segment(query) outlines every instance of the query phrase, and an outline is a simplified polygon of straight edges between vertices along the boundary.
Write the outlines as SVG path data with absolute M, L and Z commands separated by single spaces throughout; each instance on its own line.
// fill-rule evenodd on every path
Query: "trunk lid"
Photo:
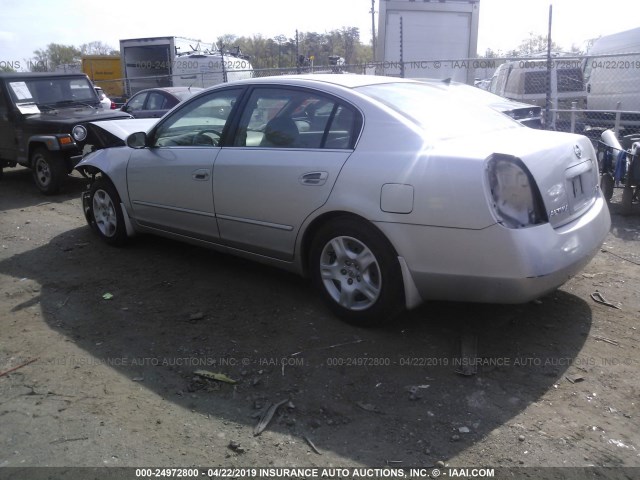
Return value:
M 531 173 L 540 192 L 550 224 L 555 228 L 559 227 L 574 220 L 587 211 L 599 195 L 598 174 L 598 166 L 595 151 L 589 139 L 581 135 L 524 128 L 512 129 L 507 132 L 499 131 L 473 138 L 475 144 L 486 158 L 493 154 L 502 154 L 514 156 L 522 160 Z

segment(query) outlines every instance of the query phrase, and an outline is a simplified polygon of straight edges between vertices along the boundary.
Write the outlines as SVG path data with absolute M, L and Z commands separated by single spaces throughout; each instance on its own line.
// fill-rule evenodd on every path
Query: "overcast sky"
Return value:
M 196 0 L 163 3 L 146 0 L 109 0 L 100 2 L 88 0 L 0 0 L 0 62 L 21 61 L 32 57 L 34 49 L 43 48 L 50 42 L 76 46 L 93 41 L 101 41 L 118 49 L 120 39 L 154 36 L 179 36 L 211 42 L 224 33 L 247 37 L 257 33 L 269 38 L 279 34 L 294 37 L 296 28 L 302 31 L 326 32 L 346 26 L 359 27 L 363 41 L 371 41 L 371 0 Z M 588 39 L 640 26 L 640 0 L 553 0 L 554 18 L 552 37 L 562 47 L 568 49 L 574 44 L 579 45 Z M 479 53 L 489 48 L 505 51 L 518 46 L 530 33 L 546 34 L 550 0 L 480 0 Z

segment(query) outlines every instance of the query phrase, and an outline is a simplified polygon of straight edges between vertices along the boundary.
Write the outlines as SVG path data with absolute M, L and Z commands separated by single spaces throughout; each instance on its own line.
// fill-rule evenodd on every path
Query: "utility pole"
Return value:
M 549 129 L 551 117 L 550 107 L 551 99 L 551 82 L 552 70 L 551 49 L 552 41 L 551 37 L 552 27 L 552 3 L 549 6 L 549 21 L 548 28 L 547 51 L 546 91 L 546 102 L 544 120 L 545 118 L 545 129 Z
M 403 18 L 404 17 L 400 16 L 400 63 L 401 75 L 400 73 L 401 78 L 405 78 L 404 52 L 403 51 Z
M 300 64 L 299 44 L 298 34 L 299 35 L 297 28 L 296 31 L 296 64 L 297 68 L 296 70 L 299 75 L 301 73 Z
M 376 52 L 376 40 L 375 19 L 375 0 L 371 0 L 371 7 L 370 14 L 371 12 L 372 32 L 372 40 L 373 60 L 374 62 L 377 61 Z
M 220 52 L 221 61 L 222 69 L 223 83 L 227 83 L 228 79 L 227 78 L 227 72 L 225 67 L 224 52 L 224 47 L 225 47 L 224 43 L 220 42 L 219 50 Z M 204 85 L 204 75 L 203 77 L 203 87 Z

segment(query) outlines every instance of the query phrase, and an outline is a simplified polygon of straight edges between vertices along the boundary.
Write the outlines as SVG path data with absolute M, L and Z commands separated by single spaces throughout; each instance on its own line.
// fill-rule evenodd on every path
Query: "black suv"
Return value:
M 66 177 L 85 154 L 93 150 L 110 146 L 113 141 L 98 129 L 91 128 L 91 121 L 132 118 L 129 114 L 115 110 L 104 110 L 88 77 L 82 74 L 30 73 L 0 73 L 0 178 L 4 167 L 12 167 L 18 164 L 31 168 L 36 185 L 45 194 L 57 193 Z

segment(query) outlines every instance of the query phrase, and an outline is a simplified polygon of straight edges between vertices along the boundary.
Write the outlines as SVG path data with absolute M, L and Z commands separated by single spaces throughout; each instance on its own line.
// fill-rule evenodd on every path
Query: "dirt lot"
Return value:
M 616 202 L 612 204 L 613 227 L 602 251 L 587 268 L 558 291 L 526 306 L 506 306 L 432 303 L 405 315 L 399 322 L 381 329 L 360 329 L 341 323 L 323 306 L 307 281 L 271 268 L 164 239 L 141 237 L 124 249 L 104 246 L 85 224 L 79 198 L 85 182 L 76 178 L 59 197 L 44 197 L 37 193 L 27 170 L 6 170 L 0 189 L 0 373 L 36 360 L 0 378 L 0 466 L 372 466 L 430 466 L 441 460 L 452 466 L 575 466 L 640 467 L 640 322 L 640 212 L 627 217 L 618 216 Z M 471 345 L 477 337 L 478 374 L 460 376 L 460 344 Z M 254 437 L 254 429 L 268 405 L 283 401 L 263 434 Z M 235 385 L 194 375 L 199 368 L 236 379 Z M 597 304 L 589 296 L 597 290 L 620 309 Z

